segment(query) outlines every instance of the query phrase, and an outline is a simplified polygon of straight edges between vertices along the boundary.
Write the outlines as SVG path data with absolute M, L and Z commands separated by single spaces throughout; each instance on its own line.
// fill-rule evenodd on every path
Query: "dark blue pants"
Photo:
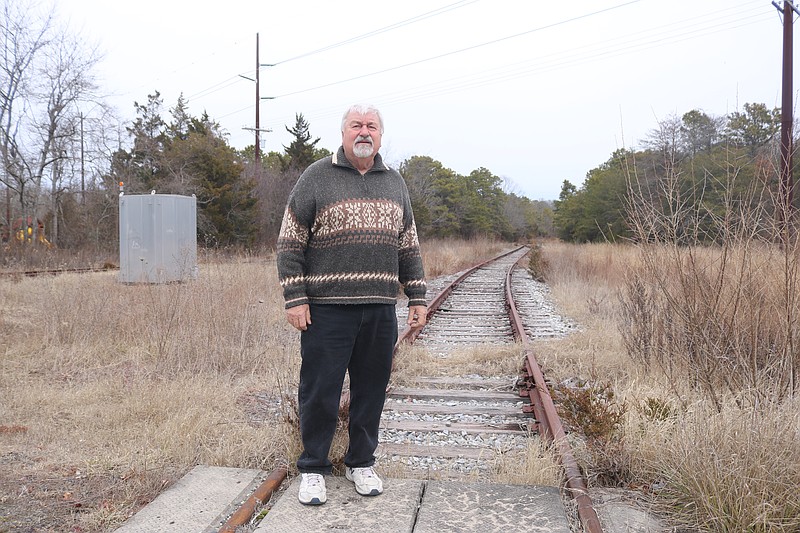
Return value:
M 298 398 L 301 438 L 304 449 L 297 462 L 299 472 L 330 474 L 333 468 L 328 456 L 336 428 L 341 394 L 346 371 L 350 379 L 349 446 L 344 459 L 345 465 L 351 467 L 370 467 L 375 463 L 374 453 L 378 443 L 379 424 L 391 371 L 393 350 L 398 336 L 395 306 L 386 304 L 336 305 L 321 305 L 311 304 L 310 308 L 312 324 L 301 335 L 301 365 Z

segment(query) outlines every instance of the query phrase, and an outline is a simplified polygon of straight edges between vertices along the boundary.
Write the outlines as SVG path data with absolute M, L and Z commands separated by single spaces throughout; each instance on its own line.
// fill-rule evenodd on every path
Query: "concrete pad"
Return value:
M 591 488 L 590 495 L 595 509 L 605 532 L 610 533 L 665 533 L 674 530 L 663 522 L 654 514 L 649 512 L 637 492 L 622 489 L 606 488 Z
M 325 476 L 328 502 L 319 506 L 307 506 L 300 504 L 297 498 L 300 480 L 296 478 L 253 533 L 314 533 L 322 531 L 332 531 L 354 533 L 472 533 L 506 532 L 521 529 L 527 532 L 571 533 L 557 487 L 549 487 L 393 479 L 384 479 L 384 493 L 376 497 L 364 497 L 357 494 L 352 483 L 341 477 Z
M 452 482 L 446 481 L 428 481 L 423 497 L 414 533 L 443 533 L 447 532 L 470 533 L 508 532 L 517 530 L 529 532 L 570 533 L 569 523 L 566 517 L 558 488 L 554 487 Z
M 225 513 L 231 511 L 249 497 L 249 493 L 261 484 L 265 474 L 262 470 L 216 467 L 198 465 L 148 505 L 118 528 L 115 533 L 201 533 L 207 531 L 217 531 L 220 522 Z
M 411 533 L 414 529 L 414 524 L 424 481 L 418 480 L 384 479 L 384 494 L 372 497 L 365 497 L 356 493 L 353 483 L 343 477 L 325 476 L 327 499 L 327 503 L 317 506 L 302 505 L 297 498 L 300 482 L 298 475 L 253 533 L 315 533 L 323 531 L 330 531 L 354 533 Z

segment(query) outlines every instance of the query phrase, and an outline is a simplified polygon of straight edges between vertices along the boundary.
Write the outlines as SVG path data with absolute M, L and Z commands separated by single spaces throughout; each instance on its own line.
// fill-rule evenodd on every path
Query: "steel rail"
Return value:
M 118 267 L 110 268 L 76 267 L 78 268 L 68 268 L 48 269 L 38 270 L 16 271 L 8 271 L 0 272 L 0 277 L 9 277 L 13 278 L 18 277 L 35 277 L 47 275 L 56 275 L 70 273 L 80 273 L 103 272 L 111 270 L 118 270 Z
M 545 439 L 556 445 L 565 475 L 568 494 L 576 501 L 578 516 L 586 533 L 603 533 L 602 527 L 589 495 L 587 486 L 568 441 L 544 376 L 532 349 L 521 318 L 516 308 L 511 287 L 513 271 L 524 256 L 506 272 L 505 285 L 506 303 L 515 339 L 523 344 L 524 368 L 527 374 L 525 379 L 526 389 L 520 391 L 520 395 L 529 397 L 532 410 L 537 421 L 540 433 Z
M 287 467 L 279 467 L 270 474 L 265 480 L 251 495 L 231 516 L 226 522 L 218 531 L 218 533 L 235 533 L 237 528 L 246 524 L 251 520 L 258 506 L 263 504 L 270 499 L 272 495 L 280 486 L 287 476 Z

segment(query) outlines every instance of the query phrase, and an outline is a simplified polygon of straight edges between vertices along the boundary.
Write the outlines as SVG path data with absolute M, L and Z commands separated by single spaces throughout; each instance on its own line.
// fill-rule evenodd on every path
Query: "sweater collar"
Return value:
M 346 157 L 343 146 L 340 146 L 337 152 L 332 155 L 332 164 L 335 166 L 342 166 L 356 170 L 350 161 Z M 377 153 L 374 159 L 372 168 L 367 172 L 388 170 L 383 161 L 380 153 Z

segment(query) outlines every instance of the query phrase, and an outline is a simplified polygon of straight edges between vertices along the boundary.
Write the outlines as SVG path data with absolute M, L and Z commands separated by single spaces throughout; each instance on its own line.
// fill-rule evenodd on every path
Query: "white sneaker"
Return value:
M 325 481 L 323 475 L 314 473 L 302 473 L 299 491 L 299 502 L 306 505 L 320 505 L 325 503 L 327 499 Z
M 353 481 L 357 492 L 364 496 L 375 496 L 380 495 L 383 491 L 383 485 L 381 480 L 374 471 L 372 467 L 354 468 L 347 467 L 345 473 L 348 480 Z

